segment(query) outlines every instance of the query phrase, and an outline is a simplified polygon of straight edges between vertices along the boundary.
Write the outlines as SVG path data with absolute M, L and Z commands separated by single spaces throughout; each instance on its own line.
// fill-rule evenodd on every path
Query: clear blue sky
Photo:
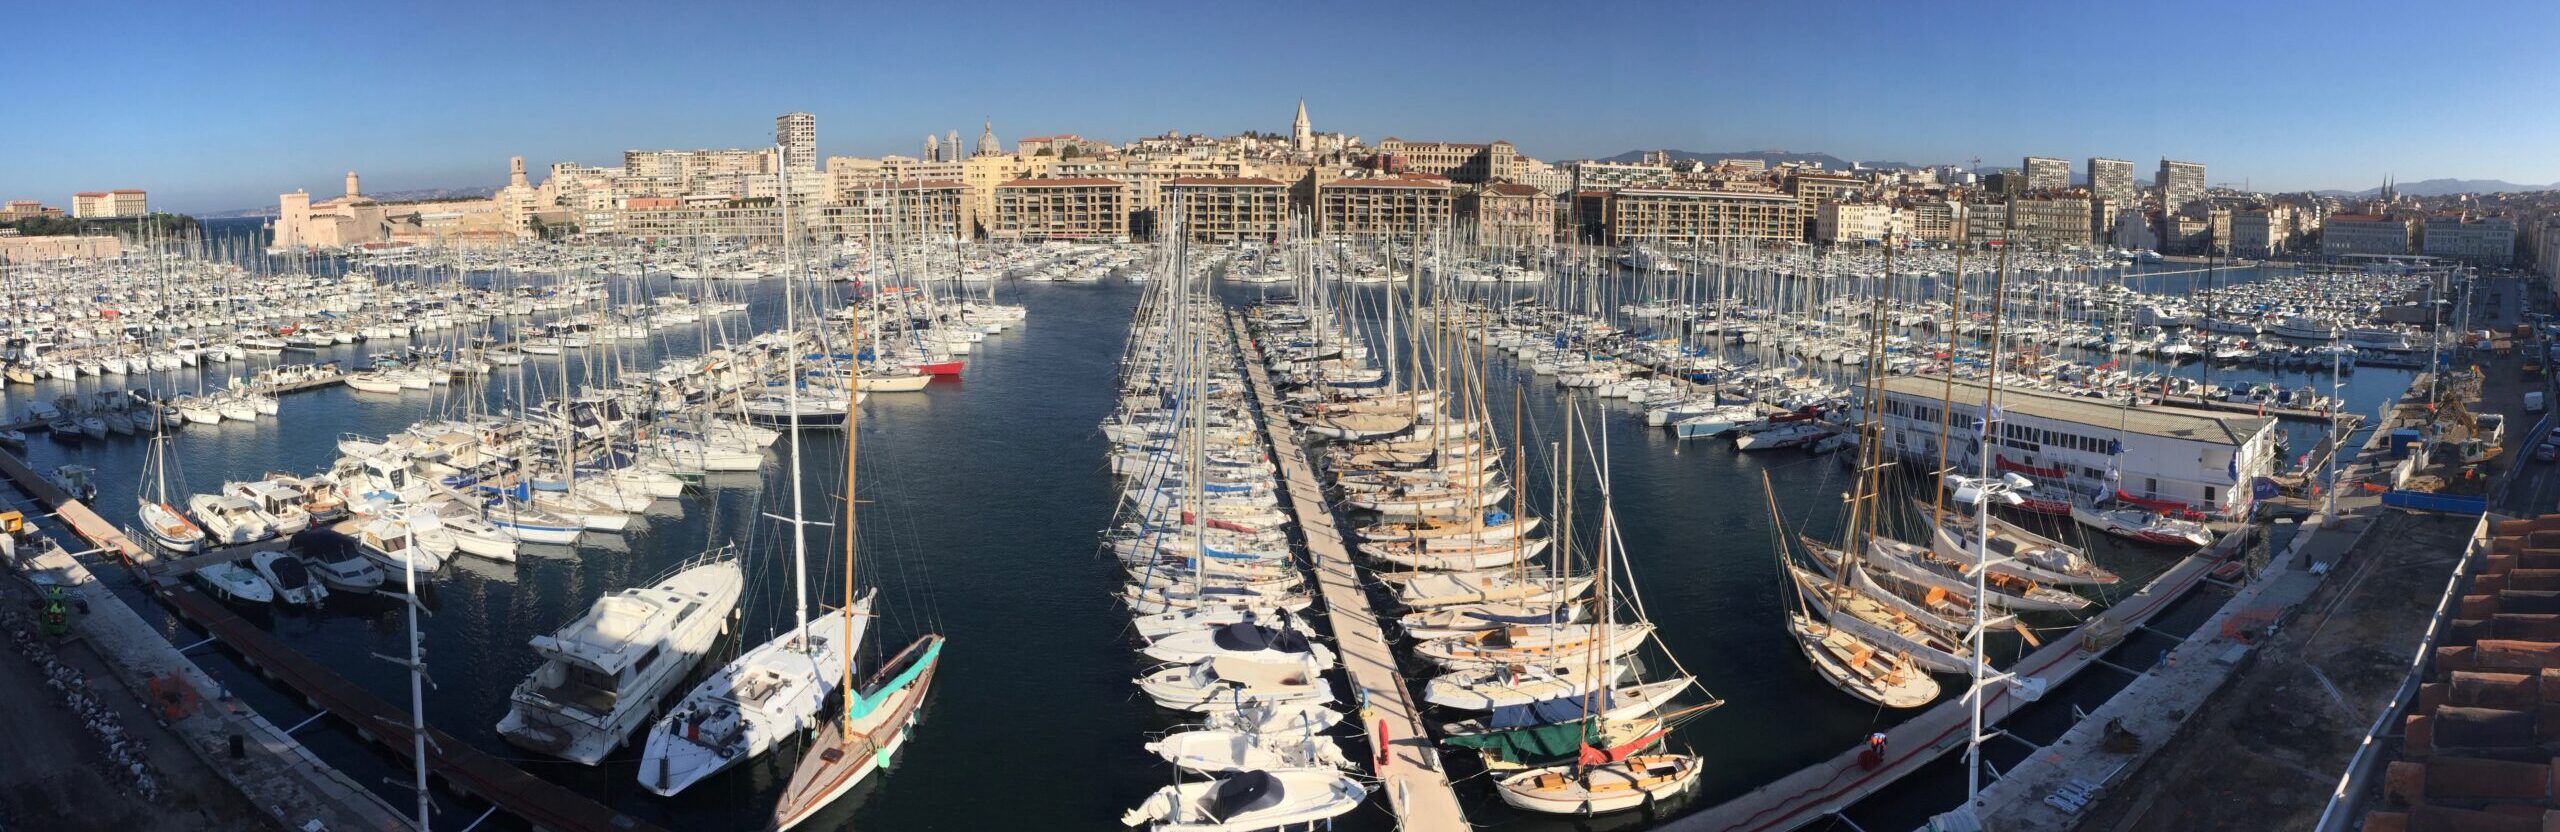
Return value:
M 269 205 L 280 190 L 334 192 L 345 169 L 363 172 L 367 191 L 501 184 L 506 157 L 612 163 L 625 148 L 762 147 L 778 112 L 815 112 L 822 154 L 916 153 L 925 133 L 960 129 L 966 141 L 991 117 L 1001 138 L 1067 132 L 1116 141 L 1166 131 L 1284 130 L 1301 94 L 1318 130 L 1449 140 L 1509 139 L 1539 159 L 1585 158 L 1639 148 L 1820 150 L 1851 159 L 2012 164 L 2023 154 L 2131 158 L 2145 177 L 2162 155 L 2205 162 L 2212 180 L 2284 189 L 2373 186 L 2384 175 L 2560 181 L 2560 4 L 2263 3 L 2238 0 L 2097 3 L 2062 0 L 1953 7 L 1927 2 L 1232 2 L 628 3 L 454 1 L 416 3 L 42 3 L 10 7 L 0 50 L 25 69 L 0 104 L 0 196 L 66 204 L 73 191 L 143 186 L 163 209 L 212 210 Z

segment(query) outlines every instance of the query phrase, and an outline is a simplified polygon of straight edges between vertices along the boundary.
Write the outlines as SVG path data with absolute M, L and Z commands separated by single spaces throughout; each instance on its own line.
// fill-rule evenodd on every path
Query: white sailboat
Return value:
M 856 602 L 813 618 L 809 615 L 807 550 L 803 495 L 801 417 L 806 411 L 797 379 L 800 349 L 788 349 L 785 390 L 780 395 L 781 421 L 790 443 L 788 474 L 792 506 L 788 522 L 792 539 L 795 626 L 744 653 L 701 682 L 648 733 L 638 777 L 644 789 L 669 797 L 706 777 L 764 753 L 820 724 L 819 711 L 843 678 L 834 671 L 860 649 L 872 615 L 874 593 L 867 593 Z M 797 306 L 792 287 L 801 279 L 787 242 L 785 256 L 796 272 L 785 277 L 785 309 Z M 839 422 L 851 417 L 850 403 L 834 413 Z M 785 342 L 797 344 L 795 329 L 786 322 Z

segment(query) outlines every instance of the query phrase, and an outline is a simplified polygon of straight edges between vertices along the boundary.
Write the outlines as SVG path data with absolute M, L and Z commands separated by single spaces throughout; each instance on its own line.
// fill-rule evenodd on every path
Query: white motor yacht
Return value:
M 658 701 L 680 681 L 719 638 L 743 588 L 743 573 L 735 558 L 712 556 L 646 586 L 629 588 L 599 598 L 587 613 L 555 633 L 533 637 L 531 645 L 546 660 L 512 693 L 510 712 L 496 725 L 501 736 L 524 748 L 592 766 L 617 747 L 655 711 Z

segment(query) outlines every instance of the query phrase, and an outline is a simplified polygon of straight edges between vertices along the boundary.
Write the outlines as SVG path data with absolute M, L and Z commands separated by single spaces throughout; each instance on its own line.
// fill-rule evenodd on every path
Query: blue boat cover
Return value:
M 1603 713 L 1612 707 L 1607 691 L 1595 697 L 1567 697 L 1540 701 L 1524 706 L 1503 706 L 1495 708 L 1487 723 L 1488 728 L 1502 730 L 1570 723 Z M 1592 708 L 1586 710 L 1586 701 Z

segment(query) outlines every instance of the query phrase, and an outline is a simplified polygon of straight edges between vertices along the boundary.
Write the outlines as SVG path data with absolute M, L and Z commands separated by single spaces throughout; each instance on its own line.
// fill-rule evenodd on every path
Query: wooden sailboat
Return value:
M 839 799 L 874 772 L 887 766 L 919 720 L 945 640 L 940 634 L 928 633 L 916 639 L 895 657 L 876 668 L 860 687 L 853 686 L 852 649 L 842 650 L 841 688 L 846 691 L 841 710 L 819 731 L 797 765 L 773 815 L 777 830 L 793 829 Z M 847 408 L 844 529 L 846 576 L 843 604 L 848 610 L 855 606 L 856 493 L 859 408 Z M 845 616 L 841 645 L 857 644 L 853 616 Z M 857 310 L 851 326 L 858 343 L 861 321 Z
M 1879 472 L 1886 467 L 1879 423 L 1883 398 L 1877 381 L 1885 332 L 1884 293 L 1879 287 L 1872 322 L 1866 403 L 1862 406 L 1856 490 L 1850 501 L 1843 545 L 1831 550 L 1828 577 L 1806 568 L 1787 552 L 1783 522 L 1764 474 L 1782 574 L 1782 584 L 1797 607 L 1789 613 L 1789 632 L 1817 672 L 1844 692 L 1883 707 L 1912 708 L 1932 702 L 1942 690 L 1924 671 L 1936 668 L 1955 673 L 1960 668 L 1950 650 L 1960 650 L 1937 611 L 1913 604 L 1873 583 L 1861 562 L 1866 540 L 1874 538 L 1875 503 Z M 1809 553 L 1820 563 L 1827 551 L 1813 548 Z M 1891 273 L 1889 241 L 1886 280 Z
M 1538 813 L 1586 815 L 1654 807 L 1658 802 L 1685 794 L 1696 786 L 1703 768 L 1700 756 L 1682 753 L 1648 753 L 1666 736 L 1669 717 L 1650 720 L 1639 714 L 1627 719 L 1609 719 L 1606 688 L 1587 690 L 1576 695 L 1582 713 L 1604 715 L 1582 720 L 1574 760 L 1564 764 L 1522 769 L 1496 779 L 1497 792 L 1508 806 Z M 1606 466 L 1600 472 L 1602 505 L 1599 553 L 1599 591 L 1593 648 L 1581 649 L 1579 657 L 1586 666 L 1597 667 L 1616 658 L 1609 653 L 1613 628 L 1631 626 L 1614 624 L 1610 603 L 1611 579 L 1623 553 L 1617 533 Z M 1575 439 L 1568 403 L 1567 442 Z M 1650 625 L 1639 621 L 1636 625 L 1650 632 Z M 1605 444 L 1606 421 L 1600 434 Z

